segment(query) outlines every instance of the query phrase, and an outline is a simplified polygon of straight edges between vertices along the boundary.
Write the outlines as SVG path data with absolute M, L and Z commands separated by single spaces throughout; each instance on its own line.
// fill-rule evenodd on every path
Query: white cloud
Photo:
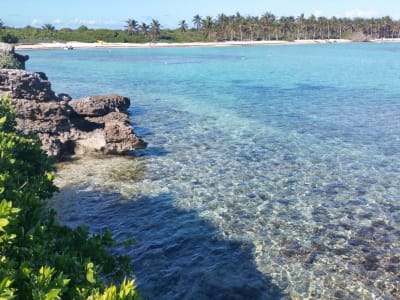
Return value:
M 84 25 L 90 28 L 98 29 L 101 28 L 118 29 L 122 29 L 125 24 L 123 21 L 119 21 L 111 19 L 98 20 L 94 19 L 86 19 L 76 18 L 65 20 L 57 18 L 50 21 L 44 21 L 35 17 L 31 22 L 30 26 L 36 27 L 40 27 L 47 23 L 54 25 L 57 29 L 64 28 L 70 28 L 74 29 L 80 27 L 78 26 Z
M 35 27 L 40 26 L 43 24 L 43 21 L 39 19 L 36 19 L 36 18 L 32 20 L 31 25 L 31 26 Z
M 318 10 L 316 10 L 313 14 L 316 18 L 321 17 L 323 15 L 322 11 Z
M 62 23 L 66 27 L 70 27 L 74 28 L 79 26 L 84 25 L 91 28 L 110 28 L 110 27 L 114 28 L 118 28 L 123 26 L 123 23 L 120 21 L 118 21 L 110 19 L 106 20 L 86 19 L 75 18 Z
M 52 22 L 52 24 L 57 25 L 63 24 L 63 21 L 60 19 L 54 19 Z
M 372 9 L 368 10 L 364 10 L 356 8 L 352 10 L 344 12 L 342 15 L 347 18 L 368 18 L 381 17 L 382 15 L 377 11 Z

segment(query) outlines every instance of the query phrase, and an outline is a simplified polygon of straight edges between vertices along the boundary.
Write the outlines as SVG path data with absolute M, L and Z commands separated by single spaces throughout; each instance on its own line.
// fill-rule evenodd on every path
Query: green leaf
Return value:
M 0 125 L 1 127 L 4 123 L 5 125 L 5 123 L 7 119 L 7 117 L 5 116 L 3 117 L 1 117 L 0 120 Z
M 54 176 L 50 173 L 46 173 L 46 176 L 49 181 L 52 181 L 54 178 Z
M 87 269 L 86 272 L 86 278 L 88 282 L 92 284 L 96 283 L 96 281 L 94 277 L 95 276 L 94 267 L 93 263 L 88 263 L 86 269 Z
M 4 227 L 8 225 L 9 223 L 9 221 L 8 220 L 4 218 L 0 218 L 0 230 Z
M 51 289 L 47 294 L 46 293 L 45 300 L 48 300 L 59 299 L 59 294 L 61 293 L 61 289 Z

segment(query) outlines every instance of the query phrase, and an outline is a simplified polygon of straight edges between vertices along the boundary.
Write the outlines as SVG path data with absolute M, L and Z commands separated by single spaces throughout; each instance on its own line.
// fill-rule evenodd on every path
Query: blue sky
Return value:
M 209 16 L 215 17 L 221 13 L 229 15 L 234 14 L 239 11 L 244 16 L 250 15 L 259 16 L 268 11 L 272 12 L 277 16 L 297 16 L 303 13 L 307 16 L 313 14 L 317 16 L 360 17 L 378 17 L 388 15 L 397 20 L 400 16 L 400 0 L 269 0 L 199 0 L 195 1 L 185 0 L 106 0 L 19 0 L 17 1 L 5 1 L 1 4 L 0 17 L 6 26 L 21 27 L 28 25 L 39 27 L 46 23 L 52 24 L 57 28 L 67 27 L 74 28 L 85 25 L 91 28 L 123 28 L 127 19 L 131 18 L 143 22 L 150 23 L 152 18 L 159 21 L 163 28 L 176 28 L 179 20 L 186 20 L 188 24 L 192 25 L 193 16 L 199 13 L 201 17 Z

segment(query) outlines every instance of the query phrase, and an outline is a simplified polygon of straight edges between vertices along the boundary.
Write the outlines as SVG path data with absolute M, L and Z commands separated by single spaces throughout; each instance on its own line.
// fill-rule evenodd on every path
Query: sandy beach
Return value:
M 204 42 L 182 43 L 164 43 L 160 42 L 152 43 L 145 43 L 141 44 L 137 43 L 110 43 L 104 42 L 86 43 L 73 41 L 64 43 L 56 42 L 29 44 L 18 44 L 15 46 L 16 50 L 55 49 L 66 49 L 70 48 L 75 49 L 108 48 L 155 48 L 178 47 L 216 47 L 239 46 L 252 46 L 267 45 L 271 46 L 278 45 L 291 45 L 314 44 L 343 43 L 352 42 L 344 39 L 331 39 L 329 40 L 306 40 L 284 41 L 238 41 L 216 42 Z
M 182 43 L 165 43 L 161 42 L 149 43 L 112 43 L 102 42 L 86 43 L 73 41 L 64 43 L 56 42 L 29 44 L 18 44 L 15 46 L 16 50 L 31 50 L 60 49 L 81 49 L 104 48 L 156 48 L 179 47 L 218 47 L 241 46 L 259 46 L 263 45 L 267 46 L 282 45 L 294 45 L 317 44 L 346 43 L 350 43 L 352 40 L 342 39 L 331 39 L 327 40 L 306 40 L 284 41 L 238 41 L 216 42 L 204 42 Z M 372 40 L 369 42 L 378 43 L 399 43 L 400 39 L 384 39 Z
M 157 48 L 180 47 L 221 47 L 244 46 L 270 46 L 295 45 L 318 44 L 347 43 L 351 43 L 351 40 L 341 39 L 331 39 L 327 40 L 306 40 L 284 41 L 242 41 L 214 42 L 175 43 L 146 43 L 142 44 L 128 43 L 105 43 L 107 42 L 99 43 L 94 43 L 70 42 L 65 43 L 55 42 L 49 43 L 27 44 L 17 44 L 15 47 L 16 50 L 43 50 L 47 49 L 51 50 L 58 49 L 81 49 L 104 48 Z M 400 39 L 380 39 L 376 40 L 372 40 L 369 42 L 378 43 L 400 43 Z

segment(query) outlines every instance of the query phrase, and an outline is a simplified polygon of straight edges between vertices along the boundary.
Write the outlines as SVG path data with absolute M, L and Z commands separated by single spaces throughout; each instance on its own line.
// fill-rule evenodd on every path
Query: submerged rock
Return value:
M 136 136 L 130 124 L 130 119 L 127 113 L 130 103 L 129 98 L 113 94 L 94 96 L 71 100 L 70 96 L 66 94 L 56 95 L 51 88 L 51 84 L 44 73 L 27 72 L 23 70 L 0 69 L 0 96 L 8 95 L 18 112 L 17 125 L 20 130 L 26 133 L 37 133 L 44 149 L 50 156 L 61 158 L 67 155 L 97 152 L 108 154 L 124 154 L 132 150 L 145 148 L 147 144 Z

